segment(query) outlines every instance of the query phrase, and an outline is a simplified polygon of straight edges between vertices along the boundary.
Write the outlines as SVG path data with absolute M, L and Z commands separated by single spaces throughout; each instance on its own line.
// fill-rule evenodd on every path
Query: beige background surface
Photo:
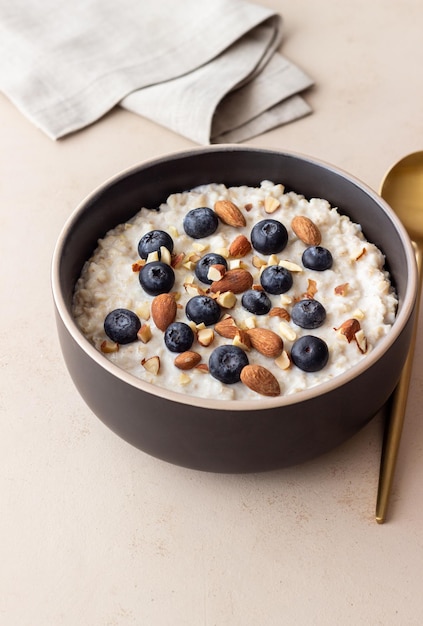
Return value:
M 388 522 L 380 527 L 374 520 L 382 429 L 379 418 L 337 450 L 304 465 L 268 474 L 239 476 L 205 474 L 171 466 L 132 448 L 103 426 L 79 398 L 63 364 L 55 332 L 49 274 L 53 246 L 64 221 L 84 196 L 109 176 L 144 159 L 191 146 L 191 142 L 129 112 L 114 110 L 97 124 L 56 144 L 37 131 L 4 97 L 0 95 L 0 210 L 1 238 L 0 413 L 0 623 L 9 626 L 164 626 L 395 625 L 417 626 L 423 623 L 422 571 L 423 567 L 423 425 L 420 418 L 423 399 L 423 336 L 419 333 L 414 373 Z M 406 153 L 423 148 L 422 4 L 420 0 L 282 1 L 262 0 L 284 15 L 286 31 L 282 52 L 314 78 L 317 85 L 305 95 L 315 111 L 309 117 L 251 140 L 250 145 L 292 150 L 318 157 L 343 168 L 376 189 L 389 166 Z

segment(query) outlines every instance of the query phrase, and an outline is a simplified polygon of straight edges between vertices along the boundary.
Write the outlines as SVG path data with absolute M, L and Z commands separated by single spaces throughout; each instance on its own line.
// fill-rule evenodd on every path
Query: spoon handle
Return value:
M 389 500 L 396 464 L 403 426 L 413 362 L 415 342 L 417 333 L 419 308 L 422 282 L 422 262 L 423 252 L 414 244 L 416 256 L 418 275 L 418 287 L 415 316 L 411 341 L 408 355 L 397 386 L 393 394 L 391 412 L 386 429 L 383 445 L 376 508 L 376 521 L 380 524 L 385 522 Z

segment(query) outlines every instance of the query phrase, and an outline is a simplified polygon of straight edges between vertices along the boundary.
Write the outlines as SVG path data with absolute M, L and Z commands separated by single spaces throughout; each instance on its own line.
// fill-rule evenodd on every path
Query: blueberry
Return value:
M 295 365 L 302 370 L 308 372 L 315 372 L 321 370 L 327 364 L 329 357 L 329 352 L 327 344 L 321 338 L 311 335 L 307 335 L 299 338 L 293 343 L 291 351 L 291 358 Z
M 314 329 L 322 325 L 326 317 L 326 311 L 322 304 L 313 299 L 303 299 L 295 304 L 292 309 L 291 314 L 292 321 L 299 326 L 306 329 Z
M 240 381 L 240 375 L 242 370 L 249 362 L 246 354 L 240 347 L 229 345 L 221 345 L 213 350 L 209 359 L 209 373 L 218 380 L 226 384 L 233 384 Z
M 200 281 L 206 284 L 211 284 L 213 281 L 208 278 L 207 277 L 208 272 L 211 265 L 223 265 L 227 270 L 227 263 L 226 259 L 222 256 L 218 254 L 214 253 L 208 253 L 201 258 L 196 264 L 195 269 L 195 274 Z
M 184 352 L 190 349 L 194 340 L 194 332 L 186 323 L 180 322 L 172 322 L 167 328 L 164 334 L 164 339 L 166 347 L 173 352 Z
M 156 261 L 145 264 L 139 272 L 139 281 L 142 287 L 147 294 L 154 296 L 164 293 L 168 293 L 173 287 L 175 280 L 175 275 L 173 269 L 166 263 L 160 261 Z
M 108 337 L 113 341 L 120 344 L 125 344 L 133 342 L 137 339 L 137 333 L 141 326 L 141 323 L 137 315 L 133 312 L 124 308 L 119 308 L 110 312 L 106 317 L 104 323 L 104 330 Z
M 304 250 L 302 257 L 302 262 L 305 268 L 319 271 L 323 271 L 331 268 L 333 261 L 331 253 L 329 250 L 321 246 L 310 246 Z
M 271 219 L 266 219 L 257 223 L 253 228 L 251 232 L 251 243 L 255 250 L 263 254 L 274 254 L 283 250 L 287 244 L 288 238 L 288 232 L 284 225 L 279 221 Z
M 211 208 L 205 207 L 200 207 L 189 211 L 185 216 L 183 222 L 183 226 L 186 234 L 195 239 L 198 239 L 210 236 L 215 232 L 218 226 L 218 218 L 216 213 Z
M 260 291 L 252 289 L 245 291 L 242 296 L 241 303 L 244 308 L 250 312 L 257 315 L 263 315 L 267 314 L 270 310 L 272 305 L 270 299 L 264 291 Z
M 214 324 L 218 321 L 221 315 L 221 310 L 219 305 L 215 300 L 208 296 L 205 295 L 193 296 L 187 303 L 185 310 L 188 319 L 198 324 L 203 323 L 207 326 Z
M 260 279 L 261 284 L 266 291 L 271 294 L 281 294 L 286 292 L 293 286 L 293 280 L 291 272 L 282 266 L 276 265 L 265 267 L 262 273 Z
M 160 230 L 152 230 L 143 235 L 138 244 L 138 253 L 141 259 L 146 259 L 151 252 L 158 251 L 160 256 L 160 247 L 163 246 L 168 249 L 172 253 L 173 251 L 174 243 L 171 237 L 167 232 Z

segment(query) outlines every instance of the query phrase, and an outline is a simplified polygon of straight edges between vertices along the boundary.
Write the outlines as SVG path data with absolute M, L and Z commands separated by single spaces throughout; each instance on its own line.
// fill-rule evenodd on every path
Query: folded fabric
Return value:
M 94 122 L 118 104 L 201 144 L 243 141 L 280 124 L 294 120 L 310 112 L 310 108 L 299 94 L 313 83 L 307 75 L 277 52 L 281 42 L 281 18 L 268 8 L 241 0 L 213 0 L 206 4 L 196 0 L 156 0 L 72 0 L 0 0 L 0 89 L 22 113 L 51 138 L 56 139 L 81 129 Z

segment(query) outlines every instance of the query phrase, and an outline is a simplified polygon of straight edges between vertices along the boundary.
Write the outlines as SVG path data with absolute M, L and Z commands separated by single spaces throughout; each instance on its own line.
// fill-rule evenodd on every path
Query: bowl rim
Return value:
M 228 411 L 260 411 L 294 405 L 328 393 L 342 386 L 356 378 L 372 367 L 401 334 L 415 307 L 418 280 L 415 253 L 409 236 L 403 224 L 393 210 L 383 198 L 368 185 L 355 176 L 338 167 L 319 158 L 288 150 L 279 150 L 234 144 L 219 144 L 214 146 L 198 147 L 174 151 L 162 156 L 148 158 L 125 169 L 107 178 L 82 199 L 66 220 L 59 234 L 53 252 L 51 266 L 51 285 L 54 304 L 62 322 L 70 335 L 79 346 L 99 367 L 129 386 L 152 395 L 178 403 L 211 410 Z M 274 397 L 261 396 L 253 400 L 226 400 L 214 398 L 206 398 L 172 390 L 140 379 L 116 365 L 102 355 L 81 332 L 69 310 L 61 289 L 60 278 L 61 256 L 67 237 L 91 200 L 105 189 L 142 169 L 158 164 L 205 153 L 230 151 L 264 153 L 293 158 L 324 168 L 356 185 L 374 200 L 389 217 L 400 237 L 407 260 L 407 289 L 401 304 L 401 309 L 397 315 L 390 331 L 365 358 L 342 373 L 312 387 L 291 394 Z

